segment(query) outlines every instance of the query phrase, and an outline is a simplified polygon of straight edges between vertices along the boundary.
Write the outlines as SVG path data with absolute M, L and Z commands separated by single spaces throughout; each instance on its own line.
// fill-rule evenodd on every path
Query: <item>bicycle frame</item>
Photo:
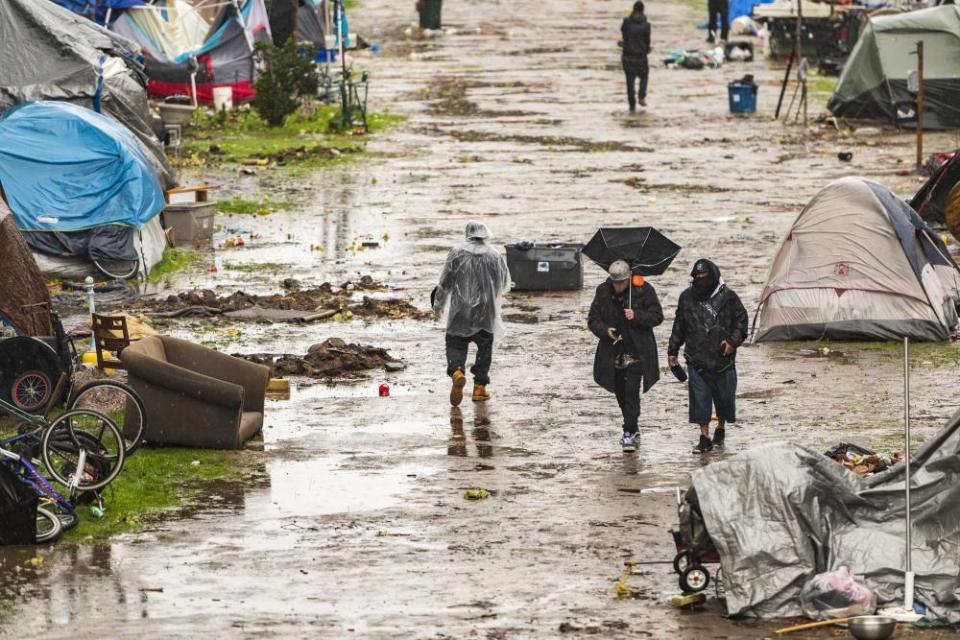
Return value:
M 74 513 L 76 509 L 75 505 L 60 494 L 52 485 L 36 468 L 29 460 L 22 456 L 6 449 L 0 448 L 0 458 L 6 458 L 16 463 L 20 469 L 27 473 L 19 473 L 22 480 L 40 496 L 47 498 L 63 509 L 70 513 Z

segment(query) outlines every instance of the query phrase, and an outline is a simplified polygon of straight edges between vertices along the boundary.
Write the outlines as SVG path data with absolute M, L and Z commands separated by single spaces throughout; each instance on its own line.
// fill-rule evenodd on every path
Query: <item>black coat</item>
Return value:
M 736 293 L 725 286 L 707 301 L 698 300 L 691 287 L 685 290 L 680 297 L 668 348 L 668 355 L 676 356 L 683 345 L 686 361 L 699 371 L 709 373 L 720 373 L 735 366 L 736 350 L 746 339 L 748 327 L 748 314 Z M 723 357 L 721 343 L 724 339 L 735 349 L 729 356 Z
M 657 349 L 653 328 L 663 323 L 663 313 L 658 297 L 652 285 L 646 282 L 641 286 L 633 286 L 632 305 L 635 315 L 633 322 L 627 321 L 624 315 L 625 302 L 629 299 L 628 292 L 624 292 L 622 299 L 615 297 L 612 283 L 608 280 L 598 286 L 588 317 L 588 326 L 591 332 L 599 338 L 594 364 L 594 379 L 597 384 L 613 393 L 615 388 L 615 363 L 618 352 L 607 334 L 609 327 L 616 327 L 624 338 L 624 342 L 633 356 L 639 359 L 643 374 L 643 390 L 648 391 L 659 379 L 659 369 Z
M 645 62 L 651 45 L 651 26 L 645 15 L 635 13 L 624 19 L 621 28 L 623 46 L 622 57 L 625 64 Z

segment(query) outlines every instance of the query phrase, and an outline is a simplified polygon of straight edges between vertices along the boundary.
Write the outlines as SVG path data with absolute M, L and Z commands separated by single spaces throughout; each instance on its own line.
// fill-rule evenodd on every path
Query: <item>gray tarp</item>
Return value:
M 152 131 L 145 87 L 139 64 L 133 60 L 139 48 L 135 44 L 52 2 L 35 0 L 1 0 L 0 8 L 0 113 L 20 102 L 43 100 L 70 101 L 92 109 L 97 90 L 98 78 L 102 73 L 101 109 L 103 113 L 121 122 L 131 130 L 143 144 L 162 184 L 169 187 L 175 183 L 173 172 L 166 160 L 161 144 Z
M 876 591 L 880 605 L 903 603 L 904 523 L 903 464 L 868 478 L 859 477 L 819 452 L 788 444 L 761 447 L 694 472 L 693 481 L 708 532 L 721 556 L 728 614 L 755 617 L 785 617 L 802 615 L 798 597 L 803 584 L 813 575 L 847 564 Z M 912 460 L 913 568 L 916 574 L 916 599 L 928 607 L 928 616 L 960 624 L 960 413 L 956 414 L 945 429 L 925 444 Z

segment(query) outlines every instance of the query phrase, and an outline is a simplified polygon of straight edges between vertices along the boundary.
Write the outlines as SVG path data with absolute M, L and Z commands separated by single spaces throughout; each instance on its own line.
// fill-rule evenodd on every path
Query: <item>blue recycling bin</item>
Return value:
M 731 113 L 756 113 L 757 92 L 758 88 L 756 84 L 746 84 L 738 82 L 733 82 L 728 85 L 729 103 L 729 109 Z

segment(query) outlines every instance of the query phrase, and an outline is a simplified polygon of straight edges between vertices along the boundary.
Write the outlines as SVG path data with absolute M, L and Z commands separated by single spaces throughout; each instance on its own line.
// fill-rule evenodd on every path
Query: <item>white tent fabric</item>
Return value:
M 208 33 L 210 26 L 193 6 L 184 0 L 160 0 L 152 5 L 145 5 L 127 10 L 122 19 L 118 19 L 113 27 L 114 31 L 141 44 L 157 60 L 172 61 L 183 54 L 187 54 L 202 47 Z
M 956 304 L 960 297 L 960 282 L 955 265 L 923 222 L 905 205 L 879 184 L 857 178 L 845 178 L 832 183 L 815 196 L 794 222 L 773 262 L 762 296 L 757 341 L 830 338 L 837 339 L 898 339 L 906 335 L 917 340 L 945 340 L 957 322 Z M 904 240 L 904 228 L 914 236 Z M 914 257 L 912 261 L 905 251 L 905 245 Z

